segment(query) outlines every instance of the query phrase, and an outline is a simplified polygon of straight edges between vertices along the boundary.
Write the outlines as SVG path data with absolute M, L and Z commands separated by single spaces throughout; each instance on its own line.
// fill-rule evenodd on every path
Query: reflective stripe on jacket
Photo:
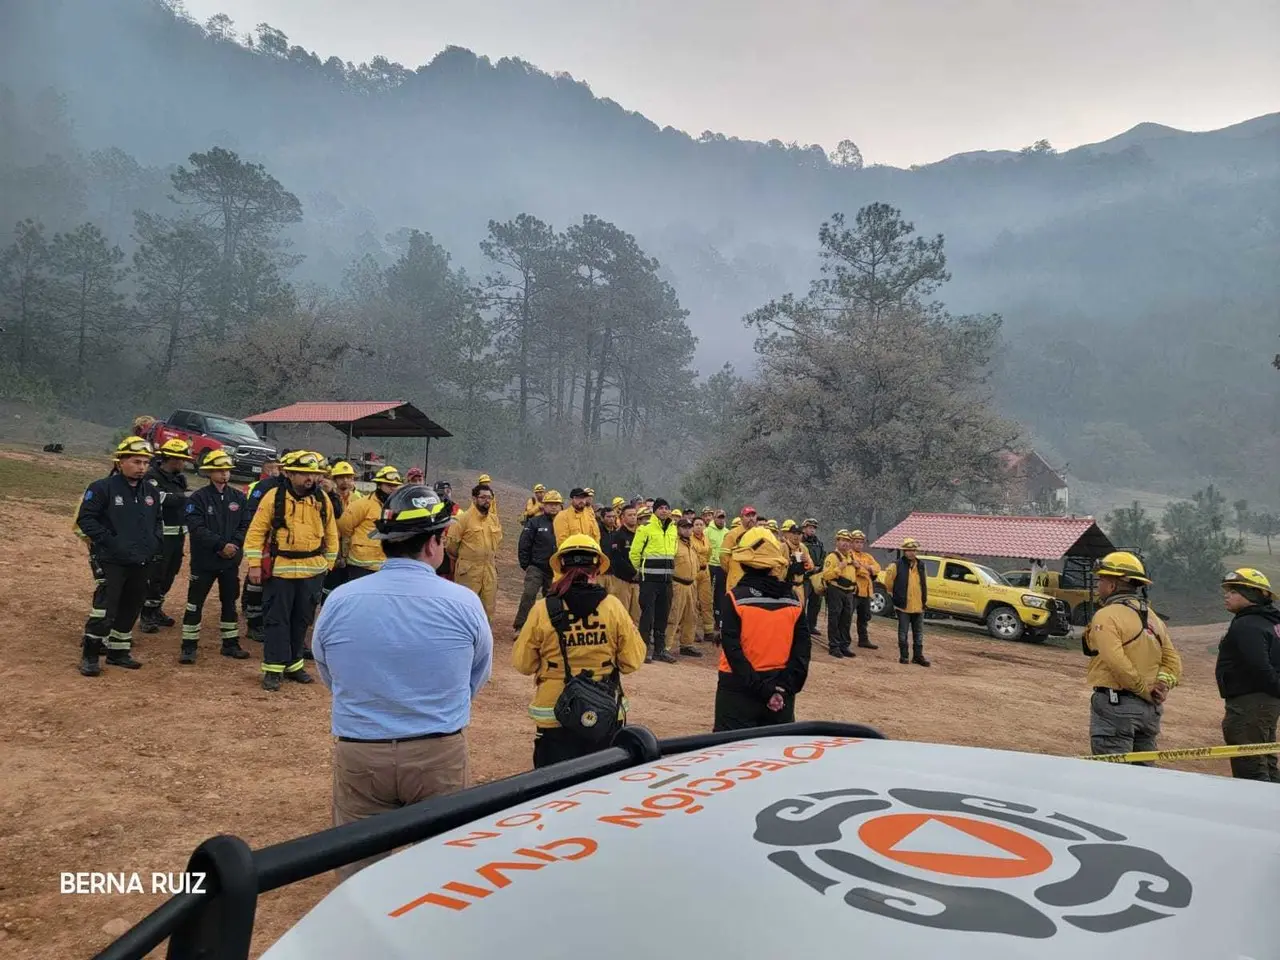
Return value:
M 630 549 L 630 561 L 639 573 L 640 580 L 669 581 L 673 573 L 678 535 L 675 521 L 668 518 L 665 527 L 660 519 L 654 515 L 646 524 L 638 527 Z

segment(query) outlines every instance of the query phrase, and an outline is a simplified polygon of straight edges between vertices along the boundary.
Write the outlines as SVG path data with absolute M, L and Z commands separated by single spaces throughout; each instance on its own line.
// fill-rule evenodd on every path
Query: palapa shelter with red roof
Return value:
M 1114 546 L 1092 517 L 1008 516 L 913 512 L 904 520 L 877 539 L 871 546 L 881 549 L 898 549 L 905 538 L 915 538 L 925 553 L 1021 559 L 1033 561 L 1055 561 L 1070 556 L 1097 560 L 1112 550 Z
M 453 437 L 449 431 L 407 401 L 384 401 L 301 402 L 243 418 L 250 424 L 306 424 L 327 423 L 346 435 L 346 457 L 350 457 L 351 439 L 367 437 L 390 438 L 426 438 L 423 470 L 427 470 L 431 438 Z

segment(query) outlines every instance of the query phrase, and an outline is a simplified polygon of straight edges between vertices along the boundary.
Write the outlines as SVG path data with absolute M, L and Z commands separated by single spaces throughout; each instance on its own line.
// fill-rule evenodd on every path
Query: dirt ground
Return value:
M 70 502 L 16 496 L 12 483 L 0 484 L 0 528 L 11 548 L 0 556 L 0 618 L 9 626 L 0 671 L 0 930 L 0 955 L 45 960 L 90 956 L 164 900 L 161 895 L 61 895 L 58 874 L 76 871 L 181 871 L 194 847 L 214 833 L 235 833 L 257 848 L 329 826 L 328 693 L 320 683 L 267 694 L 258 685 L 257 645 L 246 642 L 256 658 L 238 662 L 217 656 L 216 618 L 207 616 L 197 665 L 178 667 L 179 628 L 148 635 L 135 631 L 139 672 L 109 668 L 97 679 L 82 678 L 74 668 L 92 586 L 84 551 L 70 532 Z M 1088 751 L 1085 661 L 1076 649 L 995 642 L 974 631 L 930 625 L 926 643 L 933 669 L 899 665 L 887 621 L 876 620 L 871 631 L 882 649 L 839 662 L 816 650 L 809 681 L 797 704 L 799 718 L 865 722 L 894 737 L 1055 754 L 1077 754 Z M 532 729 L 524 711 L 533 684 L 509 667 L 512 621 L 519 584 L 513 523 L 503 544 L 493 679 L 478 699 L 469 738 L 474 771 L 484 781 L 530 768 Z M 648 726 L 661 737 L 710 730 L 715 679 L 714 659 L 646 666 L 628 682 L 633 722 Z M 1169 703 L 1162 744 L 1170 748 L 1219 744 L 1221 709 L 1212 677 L 1213 652 L 1222 628 L 1199 627 L 1176 632 L 1187 675 Z M 254 956 L 266 948 L 334 885 L 331 875 L 266 895 L 259 904 Z M 51 475 L 93 468 L 37 455 L 22 462 Z M 499 508 L 508 520 L 524 495 L 500 485 Z M 1184 769 L 1226 775 L 1226 762 L 1187 763 Z M 166 609 L 181 612 L 183 576 Z

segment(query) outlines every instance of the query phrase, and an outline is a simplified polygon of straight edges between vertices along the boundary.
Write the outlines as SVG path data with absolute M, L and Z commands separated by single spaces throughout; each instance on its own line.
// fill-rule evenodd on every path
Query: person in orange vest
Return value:
M 759 527 L 746 531 L 734 547 L 734 560 L 743 572 L 739 582 L 727 592 L 722 605 L 721 651 L 714 711 L 714 731 L 738 730 L 795 722 L 795 700 L 807 680 L 810 657 L 810 636 L 802 602 L 798 600 L 786 578 L 790 564 L 788 554 L 769 530 Z

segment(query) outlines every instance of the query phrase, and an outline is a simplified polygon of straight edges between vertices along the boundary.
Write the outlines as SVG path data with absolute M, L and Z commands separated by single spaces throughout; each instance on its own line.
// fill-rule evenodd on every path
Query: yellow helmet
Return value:
M 781 524 L 780 528 L 781 532 L 798 532 L 799 528 L 793 519 L 787 519 Z
M 679 519 L 683 516 L 683 512 L 679 509 L 673 509 L 670 513 L 671 518 Z
M 596 574 L 602 575 L 609 570 L 609 559 L 594 538 L 586 534 L 573 534 L 565 539 L 556 552 L 549 560 L 553 575 L 557 578 L 563 575 L 565 566 L 594 566 Z
M 192 460 L 191 447 L 189 442 L 177 437 L 173 437 L 163 443 L 156 452 L 161 456 L 168 458 Z
M 113 459 L 117 461 L 126 457 L 135 456 L 145 456 L 149 457 L 154 454 L 154 449 L 151 443 L 141 437 L 135 435 L 124 438 L 119 444 L 114 452 Z
M 285 457 L 282 463 L 282 468 L 287 472 L 314 474 L 326 474 L 328 470 L 327 462 L 321 455 L 312 451 L 300 450 L 292 452 Z
M 855 541 L 860 539 L 865 541 L 867 539 L 865 533 L 859 529 L 855 529 L 849 533 L 849 538 Z
M 355 472 L 354 467 L 347 461 L 339 461 L 333 465 L 330 471 L 331 478 L 348 477 L 355 477 Z
M 1222 581 L 1222 587 L 1241 586 L 1251 588 L 1266 594 L 1270 599 L 1275 596 L 1268 578 L 1260 571 L 1254 568 L 1239 568 L 1225 575 Z
M 735 516 L 731 522 L 730 527 L 732 529 L 740 529 L 742 526 L 742 522 L 741 517 Z
M 846 529 L 839 529 L 836 534 L 836 540 L 838 541 L 842 540 L 849 541 L 852 539 L 850 532 Z
M 920 547 L 919 542 L 914 538 L 908 537 L 903 540 L 901 547 L 902 550 L 918 550 Z
M 778 532 L 778 522 L 774 519 L 770 519 L 766 521 L 766 525 L 769 530 L 774 532 Z
M 626 502 L 624 498 L 616 495 L 611 502 L 611 506 L 616 510 L 624 506 Z
M 593 488 L 587 487 L 584 488 L 584 492 L 588 498 L 592 498 L 595 496 L 595 492 Z
M 745 567 L 751 567 L 768 571 L 771 575 L 780 579 L 785 576 L 788 563 L 788 555 L 771 530 L 757 526 L 747 531 L 733 548 L 732 559 Z
M 230 455 L 222 448 L 208 450 L 199 466 L 199 470 L 203 472 L 222 470 L 233 470 L 234 462 Z
M 563 496 L 556 490 L 545 491 L 542 501 L 543 504 L 556 504 L 563 505 Z
M 403 485 L 403 480 L 397 468 L 390 465 L 385 465 L 377 471 L 372 481 L 377 484 L 387 484 L 397 486 Z
M 1095 568 L 1096 576 L 1121 579 L 1150 586 L 1152 582 L 1147 575 L 1144 564 L 1134 553 L 1126 551 L 1115 551 L 1108 554 L 1100 560 Z
M 476 485 L 487 485 L 492 483 L 492 478 L 486 473 L 481 475 L 477 478 Z
M 532 486 L 532 491 L 534 494 L 546 492 L 546 488 L 543 484 L 539 483 Z

